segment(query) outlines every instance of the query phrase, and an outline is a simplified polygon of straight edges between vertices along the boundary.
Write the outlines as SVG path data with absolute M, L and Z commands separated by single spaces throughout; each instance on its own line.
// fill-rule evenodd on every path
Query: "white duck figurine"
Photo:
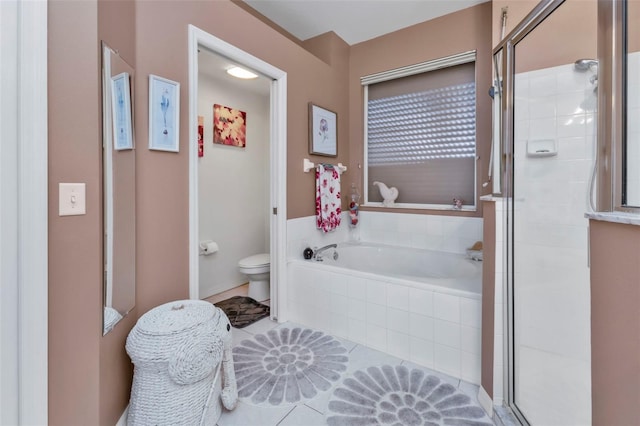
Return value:
M 390 207 L 394 205 L 394 200 L 398 197 L 399 193 L 397 188 L 393 187 L 389 188 L 383 182 L 374 181 L 372 185 L 377 186 L 383 199 L 383 205 L 386 207 Z

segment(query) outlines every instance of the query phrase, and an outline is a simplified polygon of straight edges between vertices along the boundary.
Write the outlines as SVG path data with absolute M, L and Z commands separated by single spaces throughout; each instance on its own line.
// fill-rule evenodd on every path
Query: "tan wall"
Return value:
M 495 280 L 496 240 L 496 207 L 495 202 L 483 202 L 484 206 L 483 211 L 483 233 L 482 294 L 482 319 L 481 342 L 481 385 L 489 396 L 493 398 L 494 354 L 494 345 L 495 329 L 494 325 L 495 291 Z
M 412 26 L 384 36 L 355 45 L 351 49 L 349 75 L 349 114 L 351 118 L 350 133 L 350 171 L 358 171 L 358 173 L 349 173 L 349 182 L 354 182 L 363 192 L 363 171 L 359 166 L 363 163 L 364 153 L 364 120 L 363 91 L 359 77 L 443 57 L 472 50 L 477 50 L 476 72 L 477 78 L 477 155 L 481 156 L 477 164 L 477 192 L 478 196 L 488 192 L 489 188 L 483 189 L 481 185 L 487 175 L 491 138 L 491 99 L 486 92 L 491 84 L 491 28 L 489 24 L 491 17 L 491 3 L 487 2 L 480 5 Z M 477 213 L 398 209 L 393 210 L 422 214 L 449 214 L 475 216 L 481 216 L 483 207 L 479 204 Z M 363 208 L 367 210 L 386 211 L 383 209 Z
M 591 220 L 590 225 L 591 287 L 592 399 L 592 421 L 594 425 L 640 425 L 640 288 L 639 284 L 640 270 L 640 227 Z
M 266 61 L 288 73 L 288 188 L 288 218 L 313 215 L 315 211 L 314 186 L 314 174 L 302 172 L 302 159 L 308 156 L 307 103 L 312 101 L 338 113 L 338 158 L 330 161 L 346 163 L 348 159 L 346 77 L 347 45 L 339 53 L 345 58 L 333 68 L 229 1 L 209 2 L 153 2 L 139 1 L 137 5 L 137 97 L 142 98 L 148 95 L 146 79 L 150 72 L 180 82 L 182 91 L 180 153 L 170 155 L 163 153 L 144 151 L 139 154 L 139 188 L 156 187 L 169 192 L 171 196 L 142 190 L 138 202 L 146 212 L 166 211 L 168 215 L 174 214 L 181 219 L 177 228 L 170 230 L 180 236 L 176 240 L 186 242 L 187 232 L 186 212 L 188 195 L 183 189 L 188 186 L 188 124 L 187 25 L 192 24 Z M 136 109 L 136 119 L 144 125 L 137 128 L 137 140 L 147 141 L 147 106 L 138 102 Z M 169 235 L 157 235 L 158 239 L 172 241 Z M 160 27 L 157 22 L 165 17 L 170 18 Z M 323 161 L 322 157 L 311 157 L 312 161 Z M 148 223 L 155 229 L 156 223 Z M 138 213 L 146 218 L 144 212 Z
M 48 64 L 49 128 L 48 139 L 49 172 L 49 325 L 49 424 L 54 425 L 83 425 L 96 424 L 100 401 L 100 359 L 102 318 L 101 195 L 100 164 L 101 159 L 100 68 L 97 27 L 98 9 L 96 1 L 55 1 L 48 4 Z M 58 217 L 58 186 L 59 182 L 86 182 L 86 215 Z
M 50 2 L 49 11 L 49 181 L 50 337 L 49 360 L 49 420 L 54 425 L 114 424 L 128 403 L 132 367 L 124 348 L 126 336 L 139 316 L 161 303 L 188 297 L 188 103 L 187 24 L 192 24 L 288 72 L 288 218 L 313 215 L 315 209 L 313 173 L 303 173 L 301 163 L 308 154 L 307 104 L 311 101 L 337 112 L 339 117 L 338 142 L 339 157 L 330 161 L 348 163 L 348 103 L 347 92 L 348 46 L 340 40 L 331 40 L 329 65 L 229 1 L 203 2 L 88 1 Z M 102 338 L 102 269 L 100 39 L 104 39 L 136 68 L 134 103 L 137 179 L 137 297 L 135 309 L 106 336 Z M 151 73 L 181 82 L 180 154 L 147 150 L 148 77 Z M 57 217 L 57 186 L 59 182 L 87 182 L 87 216 Z M 309 157 L 314 161 L 327 161 L 322 157 Z
M 552 67 L 572 63 L 581 58 L 597 58 L 597 0 L 566 0 L 555 12 L 529 35 L 515 47 L 517 73 Z M 501 11 L 503 7 L 507 7 L 507 23 L 505 35 L 509 34 L 532 10 L 540 2 L 536 0 L 494 0 L 492 6 L 493 46 L 499 44 L 501 31 Z

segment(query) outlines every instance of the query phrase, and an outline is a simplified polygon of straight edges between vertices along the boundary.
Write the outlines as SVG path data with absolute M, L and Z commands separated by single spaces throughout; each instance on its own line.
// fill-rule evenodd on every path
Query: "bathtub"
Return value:
M 476 384 L 480 383 L 481 276 L 483 263 L 467 259 L 465 255 L 400 247 L 361 243 L 337 245 L 338 259 L 334 261 L 331 248 L 325 252 L 324 261 L 290 259 L 288 263 L 287 306 L 288 320 L 315 328 L 386 353 Z
M 340 244 L 336 250 L 339 257 L 334 261 L 329 248 L 321 263 L 311 259 L 311 262 L 320 263 L 324 266 L 328 266 L 350 270 L 387 278 L 404 280 L 406 285 L 415 287 L 436 289 L 443 293 L 464 295 L 469 297 L 480 296 L 481 292 L 481 262 L 473 261 L 460 254 L 442 252 L 376 244 L 360 243 L 362 244 Z

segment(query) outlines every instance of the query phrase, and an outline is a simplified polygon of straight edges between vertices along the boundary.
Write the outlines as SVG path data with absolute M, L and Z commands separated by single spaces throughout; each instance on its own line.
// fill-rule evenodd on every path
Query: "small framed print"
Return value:
M 132 114 L 130 85 L 129 74 L 124 72 L 111 78 L 111 89 L 113 132 L 113 146 L 114 150 L 126 150 L 133 149 Z
M 179 152 L 179 101 L 180 83 L 153 75 L 150 75 L 149 80 L 149 149 L 174 152 Z
M 312 154 L 333 157 L 337 157 L 337 114 L 331 111 L 309 102 L 309 153 Z

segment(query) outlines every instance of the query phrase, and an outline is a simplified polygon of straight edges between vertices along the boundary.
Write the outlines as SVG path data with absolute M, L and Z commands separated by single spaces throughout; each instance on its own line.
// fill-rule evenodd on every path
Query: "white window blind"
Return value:
M 377 165 L 422 163 L 430 159 L 475 157 L 475 82 L 430 90 L 368 101 L 368 164 L 372 166 Z
M 404 204 L 435 205 L 451 205 L 454 197 L 463 200 L 466 206 L 475 206 L 476 111 L 475 62 L 462 64 L 367 85 L 366 123 L 367 127 L 367 202 L 382 202 L 378 189 L 371 184 L 376 180 L 399 189 L 399 196 L 395 203 Z

